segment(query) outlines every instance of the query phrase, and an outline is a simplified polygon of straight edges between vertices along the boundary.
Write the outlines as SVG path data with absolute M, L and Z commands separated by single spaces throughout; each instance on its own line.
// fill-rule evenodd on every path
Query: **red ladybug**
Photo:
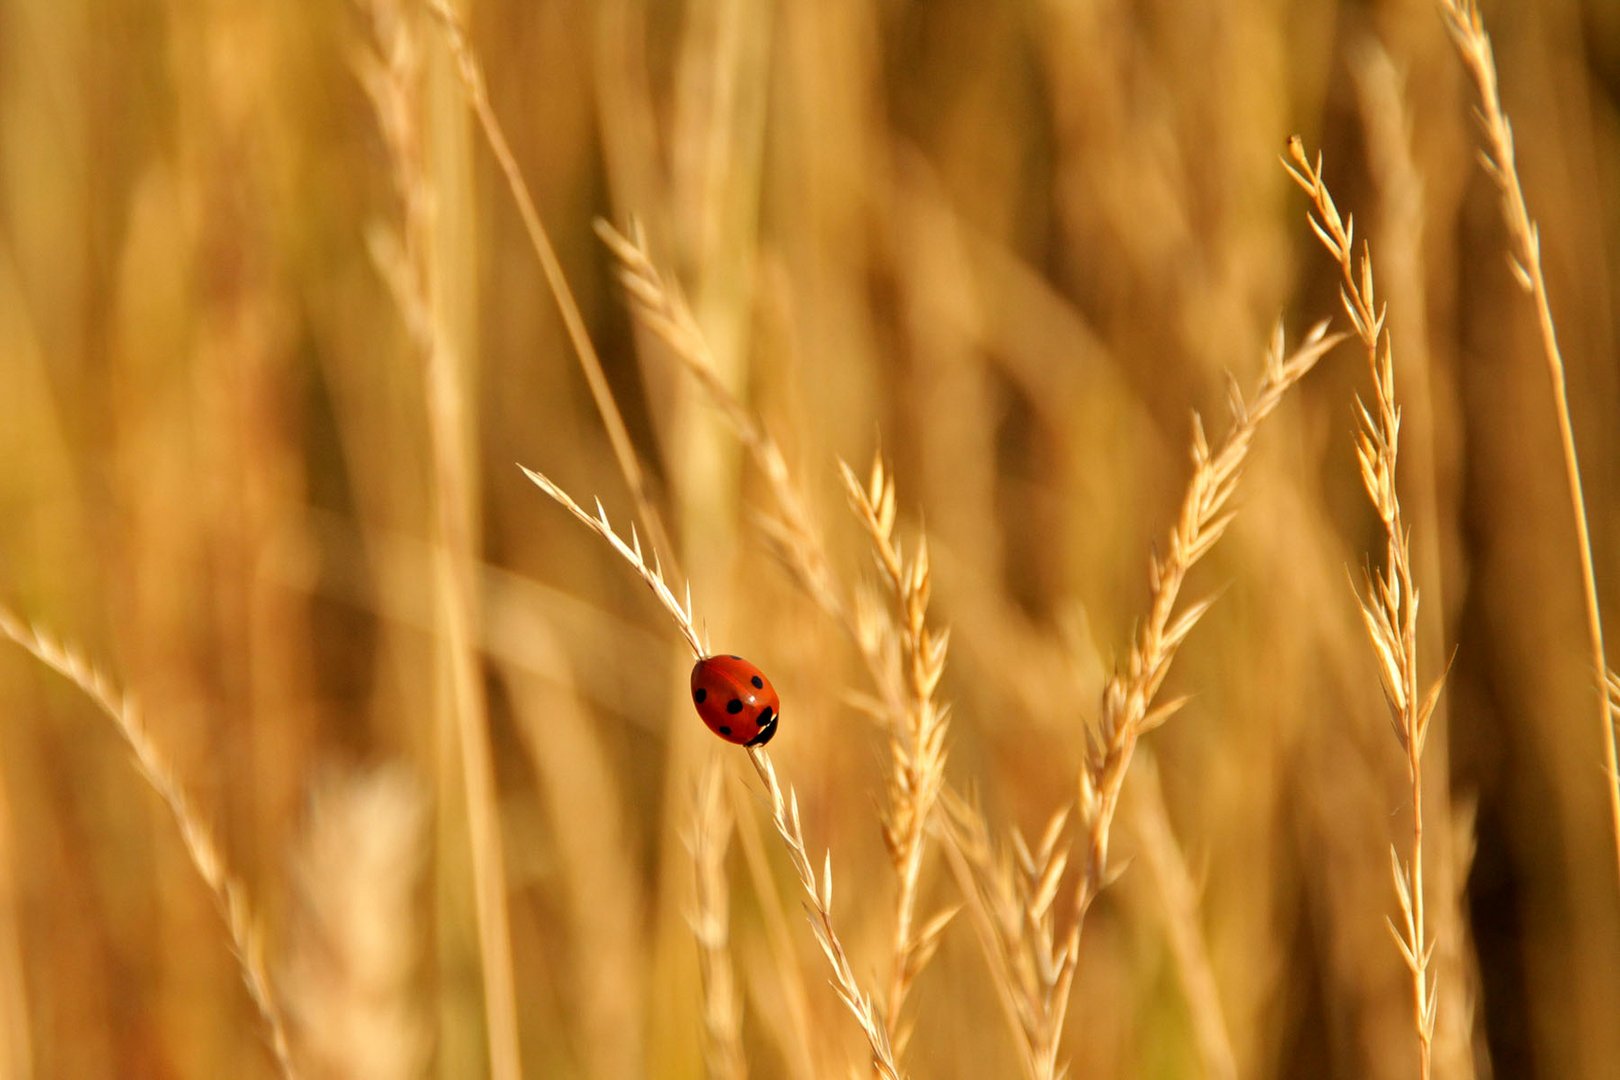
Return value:
M 770 682 L 755 665 L 735 655 L 717 655 L 699 659 L 692 670 L 690 683 L 695 708 L 706 725 L 722 739 L 737 745 L 762 746 L 776 734 L 779 718 L 779 697 Z

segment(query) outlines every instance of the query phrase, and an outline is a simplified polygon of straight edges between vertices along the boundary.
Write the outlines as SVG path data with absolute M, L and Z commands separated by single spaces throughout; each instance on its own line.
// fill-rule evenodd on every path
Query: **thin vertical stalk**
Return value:
M 420 128 L 422 72 L 415 19 L 393 0 L 371 0 L 376 54 L 359 60 L 360 76 L 372 99 L 390 159 L 401 210 L 399 234 L 374 236 L 374 256 L 392 292 L 416 354 L 426 410 L 435 508 L 434 577 L 449 685 L 451 719 L 457 740 L 465 793 L 491 1073 L 496 1080 L 519 1080 L 522 1074 L 503 850 L 477 627 L 481 622 L 476 575 L 478 515 L 463 379 L 465 370 L 448 325 L 442 260 L 436 242 L 434 210 L 437 192 L 425 155 Z
M 1532 299 L 1549 380 L 1562 451 L 1565 477 L 1576 533 L 1589 649 L 1597 688 L 1617 874 L 1620 874 L 1620 752 L 1617 748 L 1616 722 L 1620 717 L 1605 685 L 1608 669 L 1586 504 L 1568 399 L 1564 364 L 1556 335 L 1542 263 L 1539 229 L 1530 215 L 1516 166 L 1513 131 L 1501 104 L 1492 44 L 1474 0 L 1437 0 L 1479 98 L 1478 118 L 1487 144 L 1480 161 L 1502 195 L 1502 210 L 1514 247 L 1510 262 L 1517 283 Z

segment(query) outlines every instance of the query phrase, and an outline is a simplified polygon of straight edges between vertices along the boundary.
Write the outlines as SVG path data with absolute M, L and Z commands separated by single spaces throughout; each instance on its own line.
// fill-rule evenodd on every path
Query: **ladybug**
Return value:
M 780 705 L 777 693 L 769 681 L 755 665 L 735 655 L 717 655 L 699 659 L 692 670 L 690 682 L 694 705 L 699 715 L 710 730 L 723 739 L 736 745 L 761 746 L 769 742 L 777 731 Z

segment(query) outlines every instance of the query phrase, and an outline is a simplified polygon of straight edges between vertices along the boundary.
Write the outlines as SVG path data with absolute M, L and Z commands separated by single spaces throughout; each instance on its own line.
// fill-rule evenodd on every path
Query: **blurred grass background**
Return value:
M 877 826 L 884 738 L 849 700 L 871 690 L 849 644 L 772 559 L 758 526 L 762 483 L 700 390 L 626 311 L 591 220 L 636 217 L 691 301 L 724 382 L 763 416 L 807 490 L 843 582 L 872 572 L 834 462 L 892 461 L 908 541 L 926 527 L 934 559 L 934 620 L 955 627 L 943 696 L 954 703 L 951 784 L 980 792 L 993 825 L 1034 831 L 1073 797 L 1087 720 L 1147 598 L 1146 555 L 1171 522 L 1186 476 L 1190 410 L 1222 428 L 1226 371 L 1250 383 L 1279 314 L 1294 332 L 1338 312 L 1335 281 L 1276 156 L 1291 131 L 1324 150 L 1336 197 L 1374 244 L 1407 412 L 1403 460 L 1433 673 L 1456 650 L 1429 788 L 1434 833 L 1457 832 L 1429 880 L 1449 968 L 1450 1067 L 1507 1077 L 1612 1077 L 1620 1055 L 1620 910 L 1568 505 L 1532 310 L 1512 282 L 1496 194 L 1477 166 L 1468 86 L 1431 3 L 1022 2 L 540 2 L 474 4 L 465 14 L 490 92 L 586 318 L 714 643 L 768 670 L 785 703 L 774 755 L 799 788 L 812 852 L 832 847 L 840 928 L 863 975 L 884 965 L 895 888 Z M 401 220 L 382 135 L 354 68 L 372 30 L 354 7 L 124 0 L 3 0 L 0 35 L 0 600 L 73 640 L 130 690 L 265 918 L 269 962 L 297 1018 L 321 1002 L 305 896 L 326 791 L 391 762 L 406 800 L 369 802 L 418 854 L 393 947 L 421 1052 L 375 1075 L 479 1076 L 486 1068 L 465 808 L 433 582 L 435 481 L 419 363 L 367 240 Z M 421 131 L 445 334 L 457 347 L 478 530 L 480 622 L 526 1076 L 698 1076 L 704 1071 L 688 833 L 697 770 L 719 755 L 739 820 L 731 872 L 732 948 L 754 1076 L 842 1074 L 859 1038 L 833 996 L 740 755 L 707 734 L 687 703 L 685 654 L 639 583 L 516 471 L 522 460 L 628 522 L 631 501 L 513 203 L 469 114 L 436 25 L 422 23 Z M 1382 542 L 1359 492 L 1350 434 L 1363 365 L 1339 349 L 1262 431 L 1231 536 L 1194 585 L 1223 595 L 1185 649 L 1170 688 L 1192 702 L 1148 743 L 1172 831 L 1202 891 L 1197 910 L 1240 1076 L 1394 1077 L 1412 1072 L 1407 980 L 1383 920 L 1395 911 L 1386 850 L 1406 826 L 1405 781 L 1349 583 Z M 64 682 L 13 649 L 0 654 L 0 1074 L 58 1077 L 251 1077 L 273 1067 L 216 910 L 115 732 Z M 1487 7 L 1566 360 L 1605 610 L 1620 611 L 1620 295 L 1620 8 L 1606 0 Z M 1066 1043 L 1076 1076 L 1185 1077 L 1198 1068 L 1154 870 L 1135 861 L 1090 918 Z M 1009 1039 L 965 919 L 917 984 L 910 1063 L 917 1076 L 1013 1076 Z M 796 1061 L 781 1002 L 796 977 L 805 985 L 818 1062 Z M 938 860 L 924 874 L 929 909 L 949 903 L 956 886 Z M 775 949 L 770 926 L 785 906 L 793 955 Z M 1129 859 L 1138 811 L 1128 797 L 1118 845 Z M 784 901 L 756 887 L 761 858 Z

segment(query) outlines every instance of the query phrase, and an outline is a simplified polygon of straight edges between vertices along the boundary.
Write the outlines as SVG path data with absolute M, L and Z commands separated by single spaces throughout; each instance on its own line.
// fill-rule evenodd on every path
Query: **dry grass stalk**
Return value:
M 440 24 L 468 103 L 495 158 L 517 208 L 527 236 L 539 262 L 609 438 L 615 458 L 631 492 L 639 522 L 657 551 L 673 552 L 669 535 L 651 495 L 651 490 L 578 305 L 502 127 L 490 103 L 483 71 L 460 19 L 449 0 L 426 0 L 427 9 Z
M 741 1004 L 731 960 L 729 894 L 725 863 L 734 823 L 723 789 L 718 757 L 711 757 L 702 772 L 694 795 L 692 831 L 689 843 L 694 865 L 696 908 L 689 920 L 698 943 L 699 965 L 704 997 L 705 1053 L 709 1076 L 715 1080 L 742 1080 L 748 1075 L 741 1037 Z
M 110 719 L 134 755 L 136 768 L 165 804 L 175 821 L 183 846 L 204 883 L 213 894 L 228 932 L 244 986 L 263 1020 L 280 1073 L 288 1078 L 299 1075 L 292 1056 L 284 1010 L 269 978 L 259 920 L 240 880 L 229 871 L 214 836 L 148 732 L 133 698 L 123 693 L 79 652 L 20 620 L 13 612 L 0 606 L 0 633 L 76 686 Z
M 916 927 L 916 909 L 928 820 L 943 784 L 948 709 L 934 701 L 946 654 L 948 634 L 935 634 L 926 627 L 929 575 L 926 545 L 920 542 L 916 558 L 906 563 L 894 538 L 895 508 L 893 481 L 885 479 L 881 459 L 875 461 L 870 485 L 863 485 L 846 466 L 840 465 L 850 500 L 872 540 L 876 561 L 899 610 L 899 624 L 875 604 L 846 604 L 807 505 L 779 447 L 756 417 L 718 377 L 708 341 L 677 285 L 665 279 L 648 254 L 643 233 L 632 223 L 626 235 L 600 219 L 595 230 L 618 263 L 618 277 L 643 324 L 663 341 L 711 399 L 759 468 L 777 503 L 778 515 L 762 521 L 781 559 L 820 608 L 851 633 L 883 695 L 893 763 L 883 836 L 898 878 L 893 962 L 884 1009 L 888 1029 L 899 1032 L 901 1012 L 912 984 L 933 953 L 953 912 L 942 912 Z M 903 1032 L 895 1038 L 901 1052 L 907 1040 Z M 885 647 L 890 638 L 898 640 L 898 651 Z
M 17 853 L 13 844 L 15 829 L 10 796 L 4 777 L 0 777 L 0 1076 L 30 1077 L 36 1074 L 23 962 L 21 952 L 23 936 L 20 923 L 19 876 L 16 871 Z
M 1055 1056 L 1056 1040 L 1051 1033 L 1051 1008 L 1058 979 L 1066 965 L 1064 949 L 1057 939 L 1055 905 L 1070 852 L 1063 836 L 1069 813 L 1067 808 L 1055 813 L 1032 848 L 1015 828 L 1007 845 L 997 845 L 992 839 L 981 808 L 948 790 L 943 797 L 948 842 L 944 848 L 992 971 L 992 981 L 1007 1016 L 1023 1074 L 1030 1080 L 1046 1080 L 1059 1074 Z
M 1157 768 L 1150 754 L 1145 754 L 1143 764 L 1137 767 L 1142 780 L 1132 790 L 1132 804 L 1127 817 L 1152 886 L 1163 906 L 1166 936 L 1181 983 L 1205 1077 L 1209 1080 L 1235 1080 L 1239 1072 L 1207 943 L 1199 923 L 1201 892 L 1172 830 Z
M 1192 452 L 1194 471 L 1166 552 L 1150 562 L 1151 600 L 1147 622 L 1139 629 L 1124 670 L 1113 675 L 1104 691 L 1102 714 L 1079 779 L 1082 852 L 1069 929 L 1059 941 L 1055 911 L 1057 892 L 1070 855 L 1059 843 L 1067 812 L 1055 816 L 1033 851 L 1015 830 L 1011 836 L 1017 863 L 992 845 L 980 811 L 955 797 L 947 796 L 951 857 L 1013 1026 L 1025 1075 L 1043 1080 L 1060 1076 L 1060 1043 L 1078 960 L 1083 920 L 1100 891 L 1113 879 L 1108 860 L 1110 834 L 1125 779 L 1139 739 L 1174 715 L 1185 699 L 1157 703 L 1158 694 L 1178 649 L 1213 600 L 1177 606 L 1186 575 L 1217 543 L 1237 511 L 1229 505 L 1256 430 L 1287 393 L 1343 335 L 1327 335 L 1326 324 L 1317 324 L 1293 353 L 1286 354 L 1280 325 L 1274 335 L 1261 384 L 1247 401 L 1234 384 L 1229 400 L 1234 422 L 1222 442 L 1211 448 L 1195 413 Z
M 915 914 L 928 819 L 942 787 L 948 709 L 934 701 L 945 658 L 948 634 L 933 634 L 926 625 L 929 578 L 926 544 L 921 544 L 913 561 L 906 562 L 893 538 L 895 507 L 893 481 L 885 479 L 881 459 L 875 462 L 870 485 L 863 485 L 846 466 L 840 465 L 850 500 L 872 540 L 876 561 L 899 610 L 900 624 L 868 604 L 846 605 L 802 494 L 779 447 L 753 413 L 718 379 L 708 341 L 676 284 L 665 279 L 649 256 L 641 230 L 632 223 L 626 235 L 600 219 L 595 230 L 619 265 L 619 278 L 641 321 L 667 345 L 718 408 L 765 477 L 780 514 L 763 522 L 781 558 L 818 606 L 852 633 L 891 713 L 890 744 L 893 763 L 884 838 L 899 880 L 893 962 L 885 1006 L 886 1022 L 896 1032 L 909 988 L 932 954 L 952 913 L 944 911 L 917 928 Z M 883 642 L 891 631 L 901 646 L 893 664 Z M 902 1051 L 907 1038 L 901 1033 L 895 1041 Z
M 932 956 L 955 909 L 946 909 L 917 926 L 916 909 L 930 818 L 945 784 L 949 708 L 936 699 L 948 648 L 949 632 L 934 633 L 926 623 L 931 580 L 926 540 L 919 539 L 915 553 L 908 561 L 895 537 L 896 489 L 878 457 L 864 486 L 847 465 L 839 463 L 850 501 L 871 540 L 874 558 L 895 607 L 894 615 L 869 604 L 857 605 L 857 638 L 869 659 L 878 656 L 894 658 L 874 667 L 882 673 L 886 699 L 898 703 L 888 731 L 891 765 L 882 834 L 898 880 L 892 962 L 884 1017 L 902 1053 L 908 1038 L 900 1026 L 901 1013 L 913 982 Z M 897 640 L 897 650 L 885 643 Z
M 761 1032 L 773 1040 L 790 1074 L 797 1080 L 814 1080 L 829 1073 L 827 1040 L 816 1033 L 803 971 L 798 961 L 793 932 L 786 915 L 788 908 L 770 864 L 763 829 L 756 815 L 740 812 L 739 800 L 749 795 L 739 787 L 730 792 L 738 845 L 749 883 L 757 894 L 766 942 L 766 949 L 739 957 L 750 997 L 755 1001 Z
M 1442 480 L 1443 466 L 1456 454 L 1442 434 L 1455 404 L 1449 400 L 1453 391 L 1425 350 L 1430 339 L 1426 308 L 1428 290 L 1424 235 L 1429 191 L 1413 154 L 1413 133 L 1404 75 L 1385 49 L 1374 43 L 1352 56 L 1352 69 L 1372 168 L 1381 204 L 1380 219 L 1369 232 L 1380 239 L 1379 272 L 1386 291 L 1403 299 L 1391 312 L 1387 332 L 1401 338 L 1412 361 L 1397 372 L 1397 387 L 1409 436 L 1403 448 L 1406 506 L 1427 526 L 1412 540 L 1415 573 L 1425 580 L 1425 601 L 1418 613 L 1419 643 L 1443 649 L 1449 615 L 1442 571 L 1447 554 L 1460 543 L 1453 524 L 1460 515 Z M 1472 812 L 1455 807 L 1447 785 L 1426 791 L 1426 812 L 1431 820 L 1452 821 L 1457 827 L 1430 831 L 1427 878 L 1430 895 L 1444 898 L 1434 907 L 1438 977 L 1450 987 L 1437 1014 L 1433 1069 L 1445 1076 L 1475 1076 L 1473 1024 L 1474 973 L 1467 962 L 1466 871 L 1458 863 L 1473 841 L 1458 829 L 1473 822 Z M 1436 705 L 1427 761 L 1432 776 L 1449 777 L 1450 742 L 1445 700 Z
M 813 518 L 802 489 L 788 467 L 784 454 L 764 423 L 718 377 L 708 341 L 677 284 L 660 273 L 647 250 L 645 237 L 633 222 L 623 234 L 606 222 L 597 220 L 596 231 L 618 264 L 618 277 L 641 321 L 672 350 L 731 428 L 764 477 L 778 508 L 778 515 L 761 517 L 761 523 L 779 558 L 809 597 L 855 641 L 872 678 L 886 695 L 884 706 L 896 718 L 904 712 L 901 696 L 894 690 L 880 636 L 869 632 L 880 621 L 852 610 L 827 556 L 821 530 Z
M 1403 514 L 1396 483 L 1401 415 L 1396 403 L 1392 344 L 1386 328 L 1387 308 L 1376 298 L 1370 253 L 1365 244 L 1358 268 L 1353 255 L 1354 220 L 1341 217 L 1323 180 L 1320 156 L 1313 163 L 1297 136 L 1290 139 L 1285 167 L 1313 202 L 1312 227 L 1342 274 L 1341 301 L 1365 350 L 1374 388 L 1373 408 L 1358 400 L 1360 425 L 1356 448 L 1363 484 L 1384 528 L 1385 554 L 1384 567 L 1368 571 L 1362 603 L 1362 616 L 1379 663 L 1380 677 L 1396 736 L 1405 754 L 1413 812 L 1411 851 L 1406 865 L 1392 845 L 1392 870 L 1403 921 L 1389 926 L 1410 972 L 1420 1077 L 1428 1078 L 1438 1004 L 1438 975 L 1430 969 L 1435 947 L 1426 922 L 1423 833 L 1423 755 L 1434 710 L 1444 683 L 1443 674 L 1424 693 L 1418 680 L 1418 592 L 1413 571 L 1409 529 Z
M 900 1077 L 894 1061 L 891 1036 L 867 994 L 861 989 L 831 919 L 831 869 L 829 852 L 825 870 L 819 881 L 806 853 L 796 798 L 790 789 L 785 796 L 770 759 L 761 747 L 748 747 L 748 753 L 771 798 L 774 824 L 789 850 L 790 858 L 809 898 L 812 911 L 812 927 L 833 971 L 835 989 L 863 1030 L 870 1045 L 873 1065 L 883 1077 Z M 524 468 L 524 472 L 540 488 L 603 539 L 644 579 L 675 623 L 698 659 L 706 655 L 697 638 L 688 588 L 684 607 L 675 597 L 664 578 L 656 552 L 650 566 L 633 531 L 629 544 L 613 532 L 598 502 L 598 515 L 593 518 L 558 486 L 538 472 Z
M 789 851 L 790 858 L 809 903 L 813 932 L 833 972 L 835 990 L 862 1029 L 869 1043 L 872 1066 L 877 1075 L 888 1080 L 898 1080 L 901 1074 L 893 1052 L 889 1029 L 870 996 L 862 990 L 832 922 L 833 879 L 829 852 L 819 878 L 806 850 L 796 794 L 790 787 L 784 792 L 773 765 L 763 748 L 748 747 L 747 752 L 767 791 L 771 804 L 773 822 Z
M 813 600 L 836 621 L 844 622 L 847 609 L 803 492 L 792 475 L 780 447 L 764 425 L 719 378 L 710 344 L 678 285 L 661 274 L 648 252 L 644 234 L 633 221 L 624 234 L 600 218 L 595 224 L 597 234 L 618 264 L 618 278 L 641 322 L 663 342 L 704 391 L 746 449 L 765 480 L 777 505 L 777 514 L 760 520 L 778 555 Z
M 628 1077 L 646 1073 L 647 995 L 625 992 L 626 987 L 644 985 L 652 965 L 634 826 L 624 819 L 625 792 L 611 756 L 611 744 L 618 733 L 587 705 L 565 649 L 578 641 L 568 627 L 552 622 L 551 614 L 510 596 L 512 631 L 523 638 L 543 678 L 511 677 L 506 683 L 523 750 L 537 779 L 536 804 L 551 838 L 548 877 L 570 943 L 567 984 L 557 991 L 569 1005 L 563 1017 L 579 1053 L 574 1068 L 583 1077 Z M 665 642 L 663 635 L 642 634 L 649 655 Z
M 309 828 L 295 869 L 301 916 L 289 972 L 290 1007 L 298 1026 L 301 1055 L 311 1076 L 363 1080 L 406 1080 L 424 1075 L 431 1045 L 414 992 L 420 934 L 416 907 L 426 860 L 427 807 L 420 788 L 405 770 L 387 767 L 327 781 L 313 795 Z
M 1514 134 L 1501 104 L 1493 47 L 1475 0 L 1436 0 L 1480 99 L 1477 116 L 1487 144 L 1480 156 L 1484 169 L 1501 193 L 1503 214 L 1513 246 L 1509 262 L 1517 283 L 1533 298 L 1564 459 L 1566 483 L 1577 535 L 1588 636 L 1594 673 L 1601 685 L 1608 670 L 1585 499 L 1568 400 L 1564 364 L 1558 343 L 1542 264 L 1539 228 L 1531 217 L 1516 167 Z M 1620 867 L 1620 753 L 1617 749 L 1616 725 L 1620 723 L 1620 711 L 1600 686 L 1599 705 L 1617 871 Z
M 522 1073 L 502 842 L 477 631 L 481 621 L 476 580 L 477 502 L 467 456 L 469 445 L 460 361 L 446 328 L 442 266 L 435 253 L 434 228 L 435 189 L 420 138 L 422 72 L 415 17 L 393 0 L 369 0 L 375 51 L 356 60 L 360 77 L 375 106 L 401 204 L 401 235 L 391 240 L 380 232 L 373 242 L 378 264 L 390 286 L 420 362 L 433 468 L 436 541 L 435 569 L 466 798 L 491 1069 L 497 1080 L 516 1080 Z
M 1443 1076 L 1481 1077 L 1493 1075 L 1488 1053 L 1471 1045 L 1477 1027 L 1482 979 L 1467 920 L 1459 920 L 1452 931 L 1442 934 L 1441 963 L 1443 970 L 1457 973 L 1454 989 L 1445 999 L 1446 1009 L 1440 1014 L 1437 1039 L 1437 1071 Z M 1466 911 L 1468 878 L 1477 852 L 1477 803 L 1472 799 L 1451 802 L 1447 834 L 1448 850 L 1455 862 L 1450 901 L 1457 912 Z M 1447 1053 L 1448 1038 L 1465 1044 L 1460 1055 Z M 1459 958 L 1447 965 L 1445 957 L 1448 950 Z
M 1159 692 L 1180 646 L 1213 601 L 1211 597 L 1182 606 L 1178 601 L 1187 573 L 1215 546 L 1237 512 L 1229 505 L 1258 425 L 1278 406 L 1284 396 L 1343 335 L 1327 335 L 1325 323 L 1312 327 L 1299 347 L 1286 355 L 1281 325 L 1276 328 L 1266 361 L 1266 370 L 1254 395 L 1246 400 L 1234 383 L 1229 399 L 1234 422 L 1221 442 L 1212 448 L 1195 413 L 1192 452 L 1194 469 L 1165 553 L 1154 556 L 1150 563 L 1151 596 L 1147 620 L 1138 629 L 1124 668 L 1113 675 L 1104 690 L 1101 714 L 1095 731 L 1088 733 L 1088 752 L 1079 777 L 1079 817 L 1082 834 L 1080 875 L 1075 887 L 1071 924 L 1060 959 L 1061 969 L 1054 983 L 1038 1058 L 1053 1069 L 1076 969 L 1084 920 L 1098 894 L 1110 881 L 1109 842 L 1122 788 L 1139 738 L 1166 722 L 1184 703 L 1184 697 L 1158 702 Z

